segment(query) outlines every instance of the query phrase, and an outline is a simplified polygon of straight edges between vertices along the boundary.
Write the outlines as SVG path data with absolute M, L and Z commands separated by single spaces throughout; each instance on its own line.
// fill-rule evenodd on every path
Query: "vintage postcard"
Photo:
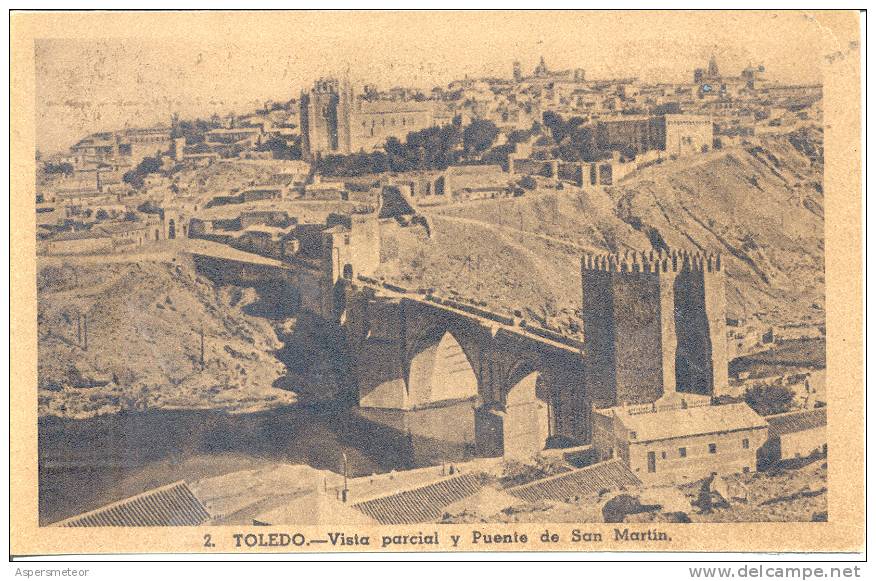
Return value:
M 853 11 L 592 11 L 32 12 L 11 13 L 11 555 L 138 553 L 628 551 L 861 552 L 865 545 L 860 15 Z

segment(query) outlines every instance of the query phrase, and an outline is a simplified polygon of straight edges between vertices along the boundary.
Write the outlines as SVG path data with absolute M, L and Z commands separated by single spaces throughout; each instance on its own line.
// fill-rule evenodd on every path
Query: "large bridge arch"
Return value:
M 455 333 L 440 326 L 436 326 L 415 338 L 408 351 L 407 387 L 409 407 L 421 407 L 442 402 L 457 401 L 475 398 L 479 392 L 478 377 L 472 359 L 466 351 Z

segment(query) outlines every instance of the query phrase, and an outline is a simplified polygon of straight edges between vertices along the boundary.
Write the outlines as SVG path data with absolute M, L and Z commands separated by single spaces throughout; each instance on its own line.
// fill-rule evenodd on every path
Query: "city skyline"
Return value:
M 328 20 L 323 12 L 289 18 L 303 31 L 292 38 L 281 34 L 281 22 L 264 30 L 264 36 L 250 43 L 226 45 L 197 31 L 191 38 L 94 40 L 42 39 L 36 42 L 37 120 L 37 148 L 45 155 L 62 151 L 90 132 L 167 122 L 174 111 L 184 118 L 247 111 L 271 100 L 286 102 L 321 76 L 340 74 L 349 67 L 352 80 L 360 88 L 366 82 L 383 88 L 403 86 L 427 89 L 467 77 L 511 77 L 512 63 L 519 59 L 525 72 L 531 71 L 543 55 L 551 69 L 584 68 L 588 79 L 638 77 L 644 82 L 689 82 L 694 68 L 705 66 L 714 53 L 723 74 L 735 75 L 748 64 L 764 64 L 769 79 L 789 83 L 812 83 L 820 80 L 819 59 L 810 53 L 820 32 L 812 25 L 789 41 L 789 37 L 761 35 L 756 43 L 734 31 L 711 31 L 682 43 L 659 34 L 670 19 L 677 23 L 694 18 L 708 22 L 706 15 L 618 15 L 628 28 L 610 27 L 588 14 L 573 15 L 564 23 L 542 20 L 540 12 L 528 15 L 525 20 L 516 14 L 502 14 L 511 20 L 513 35 L 505 25 L 501 35 L 464 34 L 476 21 L 461 13 L 437 23 L 429 20 L 430 35 L 418 35 L 410 17 L 405 15 L 406 28 L 393 25 L 402 15 L 393 13 L 376 14 L 355 30 L 346 29 L 343 22 Z M 771 15 L 768 24 L 754 14 L 739 14 L 738 21 L 753 35 L 768 25 L 772 30 L 792 25 L 799 31 L 798 15 Z M 319 21 L 326 28 L 318 37 L 302 32 Z M 379 33 L 388 27 L 394 31 L 390 38 Z M 645 16 L 654 25 L 642 31 Z M 443 42 L 452 37 L 458 42 Z

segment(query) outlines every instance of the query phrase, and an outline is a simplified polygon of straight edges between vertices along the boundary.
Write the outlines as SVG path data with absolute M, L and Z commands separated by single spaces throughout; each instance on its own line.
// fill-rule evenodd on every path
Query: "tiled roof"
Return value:
M 565 500 L 578 496 L 597 493 L 601 490 L 613 490 L 622 489 L 629 486 L 637 486 L 641 484 L 638 478 L 619 460 L 615 459 L 522 485 L 509 488 L 505 492 L 531 502 L 542 500 Z
M 196 526 L 202 524 L 210 518 L 209 513 L 193 494 L 184 481 L 180 481 L 154 489 L 89 512 L 56 523 L 52 526 L 71 527 L 136 526 Z
M 630 442 L 645 442 L 696 435 L 748 429 L 766 428 L 768 423 L 745 403 L 691 407 L 671 410 L 641 413 L 618 413 L 618 417 L 627 429 L 636 434 L 630 438 Z
M 785 434 L 794 433 L 826 426 L 827 422 L 826 415 L 827 411 L 826 407 L 787 413 L 765 417 L 769 425 L 769 437 L 777 437 Z
M 422 487 L 359 503 L 352 506 L 382 524 L 412 524 L 437 520 L 442 514 L 444 508 L 477 492 L 483 486 L 478 474 L 466 474 L 445 479 Z

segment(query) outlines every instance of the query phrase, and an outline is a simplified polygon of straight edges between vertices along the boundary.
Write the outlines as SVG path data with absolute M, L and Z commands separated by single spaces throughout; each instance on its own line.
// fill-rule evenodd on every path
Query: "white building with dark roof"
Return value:
M 794 411 L 765 417 L 769 425 L 768 439 L 760 453 L 762 460 L 768 464 L 780 461 L 811 457 L 820 454 L 827 454 L 827 407 Z
M 635 476 L 645 482 L 690 482 L 714 474 L 730 474 L 757 470 L 757 453 L 767 440 L 768 423 L 746 404 L 709 405 L 708 398 L 677 394 L 671 402 L 659 400 L 653 404 L 625 406 L 594 410 L 593 419 L 593 445 L 602 460 L 617 457 L 626 463 Z

